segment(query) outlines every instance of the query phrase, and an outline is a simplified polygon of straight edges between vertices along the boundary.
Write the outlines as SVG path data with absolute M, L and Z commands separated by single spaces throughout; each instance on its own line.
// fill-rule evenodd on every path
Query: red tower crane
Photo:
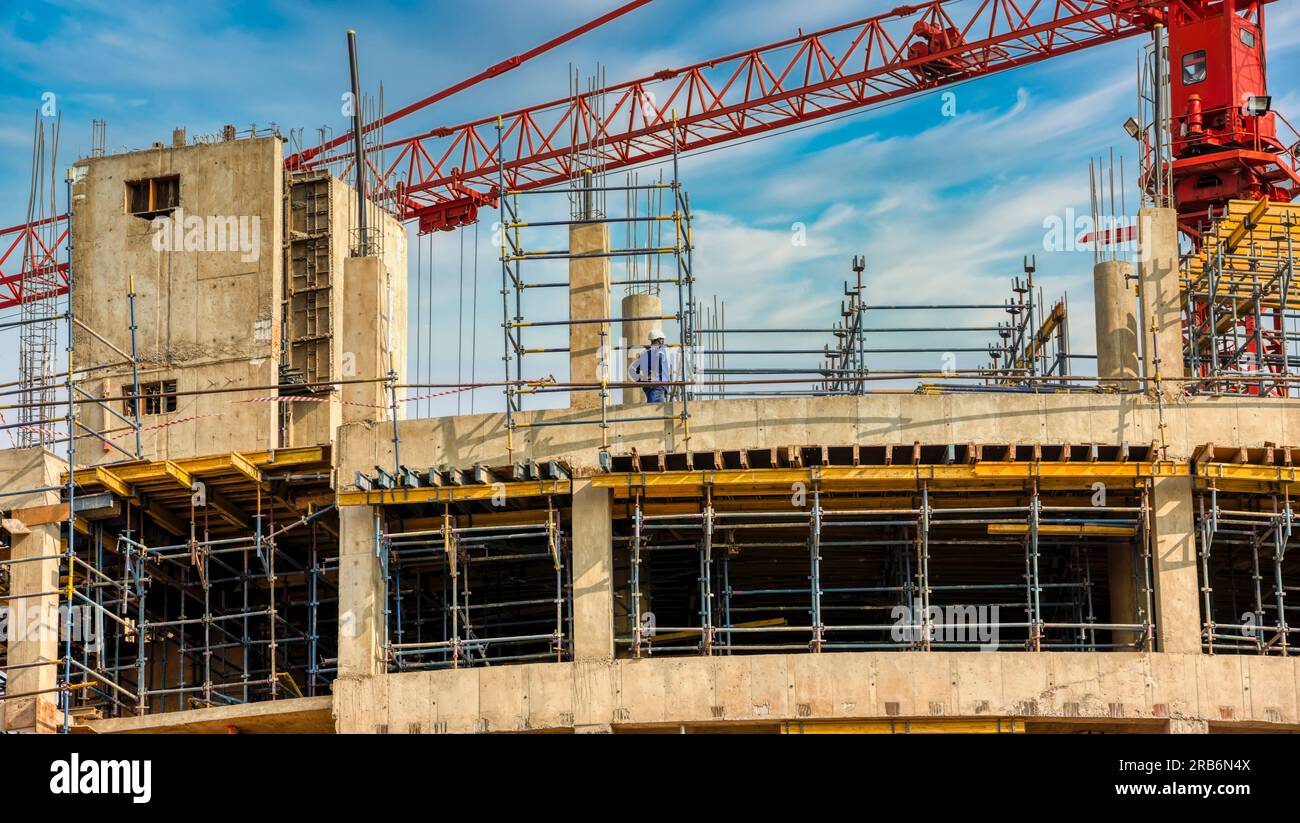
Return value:
M 1171 67 L 1172 177 L 1180 211 L 1190 222 L 1209 205 L 1240 197 L 1293 199 L 1300 189 L 1296 149 L 1279 141 L 1274 113 L 1260 106 L 1266 97 L 1264 6 L 1272 0 L 932 0 L 852 22 L 601 89 L 606 105 L 594 107 L 589 96 L 560 99 L 459 125 L 437 128 L 383 145 L 392 160 L 380 169 L 366 156 L 377 185 L 372 195 L 425 232 L 453 229 L 476 222 L 479 208 L 497 202 L 499 175 L 508 190 L 525 190 L 562 183 L 573 175 L 575 149 L 580 146 L 589 167 L 593 150 L 600 170 L 615 170 L 670 155 L 675 131 L 679 151 L 690 152 L 842 114 L 1145 33 L 1160 25 L 1168 27 Z M 581 28 L 382 119 L 385 125 L 498 73 L 648 1 L 627 4 Z M 289 171 L 355 161 L 343 138 L 287 158 Z M 5 275 L 5 235 L 28 230 L 22 226 L 0 233 L 0 308 L 12 304 L 20 274 Z

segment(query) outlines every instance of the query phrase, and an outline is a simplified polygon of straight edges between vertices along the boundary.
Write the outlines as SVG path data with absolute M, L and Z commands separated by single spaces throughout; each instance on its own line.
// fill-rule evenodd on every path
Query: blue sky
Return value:
M 728 323 L 824 324 L 836 318 L 850 256 L 867 255 L 871 300 L 879 303 L 1001 301 L 1025 254 L 1038 254 L 1040 281 L 1050 298 L 1069 292 L 1075 352 L 1092 353 L 1091 253 L 1043 251 L 1043 220 L 1071 208 L 1087 212 L 1089 158 L 1129 143 L 1119 126 L 1134 111 L 1137 41 L 1131 39 L 956 88 L 958 116 L 946 119 L 935 94 L 812 128 L 686 159 L 681 172 L 696 211 L 698 294 L 727 301 Z M 364 86 L 373 91 L 382 80 L 389 107 L 419 98 L 614 7 L 613 0 L 348 3 L 4 2 L 0 25 L 0 184 L 2 226 L 21 222 L 26 199 L 32 118 L 44 91 L 55 92 L 63 114 L 63 160 L 88 153 L 92 118 L 107 120 L 109 150 L 144 147 L 182 125 L 193 135 L 218 131 L 223 124 L 345 129 L 338 98 L 348 85 L 344 30 L 358 29 Z M 587 73 L 601 62 L 611 83 L 883 11 L 898 3 L 839 0 L 660 0 L 520 69 L 389 128 L 390 138 L 565 95 L 568 65 Z M 420 288 L 441 319 L 426 335 L 435 355 L 417 369 L 420 376 L 453 381 L 457 371 L 457 326 L 464 326 L 461 372 L 468 379 L 470 349 L 478 350 L 473 373 L 495 379 L 500 374 L 499 271 L 485 231 L 480 231 L 478 322 L 457 322 L 458 304 L 472 305 L 472 272 L 460 286 L 460 246 L 472 261 L 474 232 L 422 241 L 437 263 Z M 1270 7 L 1270 75 L 1278 108 L 1300 122 L 1300 98 L 1289 80 L 1300 71 L 1300 7 L 1287 0 Z M 791 223 L 808 225 L 807 246 L 790 244 Z M 500 407 L 496 392 L 480 392 L 476 410 Z M 421 414 L 455 411 L 455 400 L 421 407 Z M 983 338 L 946 336 L 947 345 L 982 344 Z M 964 326 L 998 318 L 995 314 L 958 320 Z M 970 354 L 958 367 L 975 367 L 981 358 Z

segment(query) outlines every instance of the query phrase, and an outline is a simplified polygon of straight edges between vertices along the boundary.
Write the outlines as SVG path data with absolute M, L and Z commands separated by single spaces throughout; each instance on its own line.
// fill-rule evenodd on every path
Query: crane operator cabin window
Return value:
M 1207 62 L 1205 49 L 1186 54 L 1183 59 L 1183 84 L 1187 86 L 1202 82 L 1207 78 Z

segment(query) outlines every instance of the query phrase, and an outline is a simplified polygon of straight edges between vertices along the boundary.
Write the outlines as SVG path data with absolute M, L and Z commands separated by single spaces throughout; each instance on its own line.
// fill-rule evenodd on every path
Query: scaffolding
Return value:
M 74 717 L 113 717 L 326 693 L 336 668 L 338 537 L 330 480 L 327 448 L 156 462 L 138 461 L 79 469 L 68 476 L 66 487 L 77 494 L 71 530 L 82 539 L 67 539 L 58 593 L 63 636 L 60 669 L 65 731 Z M 55 591 L 28 592 L 24 597 L 46 597 Z
M 1071 386 L 1067 301 L 1064 297 L 1045 311 L 1041 288 L 1035 288 L 1033 258 L 1025 258 L 1025 278 L 1012 278 L 1012 295 L 999 304 L 946 304 L 876 305 L 868 301 L 865 257 L 854 256 L 851 266 L 854 278 L 844 281 L 840 318 L 828 327 L 729 328 L 725 319 L 725 302 L 696 308 L 705 321 L 696 331 L 694 351 L 701 363 L 692 396 L 704 399 L 786 396 L 838 396 L 867 394 L 869 380 L 885 380 L 901 385 L 909 378 L 956 377 L 973 382 L 965 385 L 917 384 L 916 390 L 990 391 L 1031 388 L 1038 392 Z M 983 325 L 873 325 L 873 319 L 920 311 L 933 318 L 958 313 L 1003 311 L 1008 319 Z M 922 341 L 913 345 L 867 347 L 872 335 L 924 335 Z M 937 367 L 910 363 L 889 368 L 872 368 L 871 363 L 903 356 L 936 358 Z M 996 342 L 984 345 L 965 343 L 955 345 L 937 335 L 994 334 Z M 958 369 L 957 358 L 966 355 L 987 355 L 990 361 L 976 369 Z M 786 339 L 804 340 L 829 337 L 820 347 L 782 347 Z M 817 358 L 809 367 L 784 360 L 788 357 Z M 783 358 L 780 365 L 768 365 L 772 356 Z
M 616 565 L 626 583 L 618 593 L 617 644 L 633 658 L 658 654 L 700 655 L 806 651 L 974 649 L 1091 651 L 1152 649 L 1153 639 L 1149 480 L 1178 469 L 1153 462 L 1153 451 L 1094 446 L 913 446 L 810 447 L 677 456 L 690 470 L 670 469 L 665 458 L 616 457 L 613 471 L 592 481 L 615 494 Z M 1098 500 L 1094 483 L 1104 478 L 1108 499 Z
M 140 458 L 140 394 L 104 399 L 80 385 L 104 371 L 125 371 L 138 376 L 134 277 L 128 277 L 126 297 L 129 351 L 111 344 L 103 335 L 74 315 L 75 295 L 70 171 L 64 185 L 69 218 L 56 241 L 33 236 L 28 249 L 39 248 L 39 254 L 26 254 L 21 292 L 28 298 L 17 321 L 0 323 L 0 332 L 19 333 L 24 356 L 18 381 L 0 387 L 0 396 L 13 400 L 0 409 L 17 413 L 19 422 L 0 421 L 13 449 L 24 449 L 38 462 L 50 457 L 65 469 L 62 481 L 47 480 L 41 485 L 0 491 L 0 508 L 7 512 L 5 544 L 0 550 L 0 604 L 24 610 L 19 624 L 26 625 L 29 611 L 38 621 L 35 633 L 56 632 L 60 656 L 11 665 L 7 645 L 0 667 L 8 687 L 16 671 L 53 667 L 59 674 L 55 687 L 3 693 L 4 699 L 37 698 L 57 694 L 64 732 L 70 729 L 74 704 L 94 693 L 108 697 L 129 693 L 117 684 L 113 674 L 89 666 L 86 661 L 100 652 L 100 627 L 122 618 L 108 610 L 99 597 L 106 578 L 88 559 L 102 548 L 88 543 L 94 517 L 102 512 L 105 500 L 84 493 L 67 467 L 77 465 L 79 441 L 88 441 L 132 459 Z M 36 528 L 58 527 L 62 543 L 56 554 L 12 556 L 16 538 Z M 37 591 L 13 592 L 12 583 L 19 564 L 57 564 L 56 585 L 40 584 Z M 117 361 L 89 366 L 76 366 L 75 348 L 92 338 L 108 346 Z M 57 626 L 48 626 L 37 612 L 50 597 L 57 598 Z M 66 275 L 66 308 L 61 312 L 49 278 Z M 53 357 L 53 341 L 61 337 L 65 340 L 66 370 L 58 370 Z M 50 209 L 57 214 L 56 188 L 51 190 Z M 32 501 L 48 501 L 48 505 L 31 506 Z M 24 642 L 41 642 L 28 634 Z M 126 447 L 117 441 L 129 438 Z
M 1294 618 L 1300 606 L 1288 605 L 1287 598 L 1300 590 L 1300 562 L 1287 554 L 1296 519 L 1289 488 L 1297 478 L 1292 460 L 1300 457 L 1294 449 L 1259 449 L 1217 448 L 1211 445 L 1200 448 L 1194 459 L 1197 478 L 1195 521 L 1202 622 L 1202 648 L 1209 654 L 1247 654 L 1293 656 L 1298 653 L 1300 621 Z
M 1046 307 L 1041 287 L 1035 288 L 1036 258 L 1027 256 L 1024 261 L 1024 278 L 1013 278 L 1012 287 L 1013 296 L 1005 301 L 1004 309 L 1009 318 L 998 326 L 999 342 L 989 346 L 989 362 L 987 369 L 993 375 L 988 384 L 1024 387 L 1028 385 L 1022 378 L 1058 378 L 1060 387 L 1068 385 L 1070 361 L 1067 298 L 1063 297 L 1050 307 Z M 1051 385 L 1052 381 L 1040 382 L 1034 388 L 1041 389 Z
M 599 394 L 599 416 L 606 449 L 609 427 L 620 423 L 662 420 L 680 424 L 689 436 L 689 386 L 694 379 L 695 310 L 690 201 L 680 182 L 676 136 L 674 132 L 670 180 L 643 183 L 632 175 L 622 184 L 607 184 L 598 169 L 582 169 L 581 155 L 574 155 L 574 178 L 568 186 L 529 190 L 506 190 L 502 177 L 499 204 L 502 311 L 505 375 L 504 387 L 507 433 L 512 451 L 517 429 L 582 424 L 584 419 L 533 421 L 521 420 L 525 397 L 576 391 L 573 383 L 561 385 L 552 375 L 534 374 L 525 358 L 570 354 L 568 345 L 545 339 L 545 331 L 594 324 L 600 327 L 598 382 L 589 387 Z M 569 277 L 555 280 L 529 279 L 524 272 L 586 259 L 624 261 L 624 277 L 609 280 L 609 287 L 624 287 L 629 294 L 660 293 L 666 288 L 676 291 L 677 309 L 652 316 L 532 319 L 525 310 L 525 294 L 539 290 L 569 290 Z M 680 402 L 680 411 L 653 415 L 611 416 L 611 388 L 623 384 L 623 360 L 633 344 L 618 345 L 611 338 L 615 324 L 675 322 L 679 334 L 670 347 L 676 350 L 676 380 L 671 382 L 671 398 Z M 623 227 L 627 246 L 577 253 L 570 248 L 548 249 L 533 246 L 550 235 L 585 226 Z M 525 202 L 565 196 L 571 208 L 567 219 L 531 219 L 525 212 Z M 617 215 L 608 214 L 610 195 L 621 195 L 626 209 Z M 504 145 L 504 136 L 498 126 L 498 150 Z
M 89 524 L 88 547 L 75 559 L 87 578 L 87 596 L 104 620 L 97 649 L 86 649 L 70 683 L 82 712 L 119 716 L 324 694 L 336 670 L 338 535 L 328 447 L 162 461 L 140 461 L 78 469 L 74 474 L 77 488 L 111 499 L 103 514 Z M 98 689 L 88 677 L 112 686 Z
M 1199 393 L 1284 397 L 1297 395 L 1294 380 L 1300 372 L 1300 289 L 1294 276 L 1296 249 L 1300 236 L 1300 205 L 1233 201 L 1222 211 L 1212 211 L 1202 229 L 1199 250 L 1183 259 L 1185 354 L 1188 374 L 1200 379 L 1190 387 Z
M 420 473 L 405 471 L 395 477 L 382 470 L 357 476 L 358 491 L 340 495 L 340 504 L 373 506 L 375 552 L 384 583 L 384 656 L 391 672 L 572 660 L 573 587 L 570 517 L 571 481 L 568 467 L 556 462 L 529 462 L 511 466 L 462 469 L 445 466 Z

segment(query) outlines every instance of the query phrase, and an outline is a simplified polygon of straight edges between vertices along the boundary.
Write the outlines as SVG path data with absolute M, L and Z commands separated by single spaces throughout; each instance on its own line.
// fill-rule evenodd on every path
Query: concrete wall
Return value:
M 376 555 L 374 536 L 375 524 L 373 512 L 367 507 L 348 507 L 341 510 L 340 519 L 338 677 L 343 678 L 374 675 L 383 671 L 382 640 L 384 633 L 385 589 L 380 562 Z
M 1146 376 L 1152 377 L 1158 374 L 1168 379 L 1184 376 L 1182 318 L 1183 305 L 1179 261 L 1179 236 L 1176 210 L 1167 208 L 1144 208 L 1139 210 L 1139 227 L 1142 252 L 1138 265 L 1143 332 L 1146 351 Z M 1166 386 L 1166 392 L 1176 391 L 1176 386 Z
M 692 402 L 689 445 L 680 423 L 629 423 L 610 426 L 611 452 L 624 454 L 634 447 L 644 453 L 820 444 L 835 445 L 921 442 L 935 444 L 978 442 L 1148 444 L 1160 438 L 1157 404 L 1141 397 L 1100 394 L 966 395 L 879 395 L 856 398 L 812 398 Z M 524 458 L 569 460 L 579 471 L 594 469 L 601 444 L 600 411 L 551 410 L 525 413 L 521 421 L 572 420 L 586 424 L 516 430 L 514 454 L 507 450 L 504 414 L 490 414 L 404 421 L 400 427 L 402 459 L 406 465 L 505 465 Z M 1197 447 L 1209 442 L 1261 446 L 1268 441 L 1279 445 L 1300 443 L 1300 401 L 1280 399 L 1195 398 L 1166 404 L 1165 418 L 1170 458 L 1189 458 Z M 341 484 L 349 484 L 356 471 L 391 463 L 391 430 L 352 424 L 339 429 L 337 456 Z
M 84 160 L 77 163 L 72 208 L 74 315 L 120 350 L 130 351 L 128 282 L 134 276 L 142 382 L 176 379 L 179 392 L 276 385 L 280 343 L 277 319 L 281 297 L 282 237 L 282 140 L 265 138 L 141 151 Z M 255 388 L 251 391 L 179 397 L 175 413 L 144 417 L 141 424 L 150 428 L 143 437 L 146 457 L 172 457 L 274 447 L 277 432 L 275 404 L 231 402 L 275 393 Z M 168 175 L 180 176 L 180 206 L 186 218 L 247 217 L 245 239 L 252 240 L 255 219 L 257 241 L 252 252 L 219 251 L 204 238 L 201 250 L 159 248 L 153 222 L 126 212 L 127 182 Z M 75 340 L 75 364 L 80 368 L 122 360 L 121 356 L 80 328 Z M 119 395 L 132 382 L 128 370 L 104 372 L 97 388 L 101 395 Z M 89 443 L 81 455 L 87 463 L 122 460 L 120 451 Z M 87 406 L 87 425 L 102 426 L 105 419 Z M 175 424 L 183 418 L 201 418 L 202 425 Z M 116 441 L 131 449 L 130 436 Z
M 391 369 L 396 373 L 399 384 L 405 379 L 405 301 L 399 306 L 396 299 L 397 289 L 394 285 L 401 277 L 390 273 L 381 257 L 349 258 L 343 268 L 344 286 L 341 290 L 347 306 L 338 335 L 344 366 L 340 376 L 345 381 L 338 394 L 342 401 L 342 420 L 347 423 L 373 421 L 390 421 L 392 396 L 385 381 Z M 404 404 L 397 403 L 398 419 L 404 417 Z M 391 317 L 389 313 L 390 301 L 393 307 Z
M 537 664 L 391 675 L 335 683 L 336 730 L 346 733 L 477 732 L 595 728 L 664 724 L 772 723 L 787 720 L 1017 717 L 1068 720 L 1144 720 L 1202 730 L 1211 722 L 1292 730 L 1300 728 L 1300 660 L 1238 656 L 1117 653 L 877 653 L 866 652 L 625 660 L 596 663 Z
M 1151 510 L 1153 539 L 1152 551 L 1155 598 L 1154 604 L 1158 647 L 1163 652 L 1198 654 L 1201 650 L 1200 588 L 1197 564 L 1198 555 L 1193 513 L 1195 506 L 1193 494 L 1193 477 L 1163 477 L 1152 480 Z
M 631 381 L 629 375 L 631 368 L 650 343 L 649 334 L 655 329 L 663 327 L 663 320 L 625 320 L 620 323 L 620 338 L 617 342 L 622 348 L 622 371 L 615 373 L 616 380 Z M 663 313 L 662 300 L 658 294 L 636 293 L 624 296 L 621 302 L 620 318 L 661 317 Z M 632 386 L 621 390 L 622 404 L 644 403 L 645 399 L 642 389 Z
M 42 487 L 57 486 L 63 481 L 60 476 L 66 463 L 54 455 L 39 448 L 14 448 L 0 450 L 0 495 L 0 511 L 5 511 L 47 505 L 51 502 L 49 494 L 54 494 L 57 502 L 59 492 L 39 492 L 30 490 Z

